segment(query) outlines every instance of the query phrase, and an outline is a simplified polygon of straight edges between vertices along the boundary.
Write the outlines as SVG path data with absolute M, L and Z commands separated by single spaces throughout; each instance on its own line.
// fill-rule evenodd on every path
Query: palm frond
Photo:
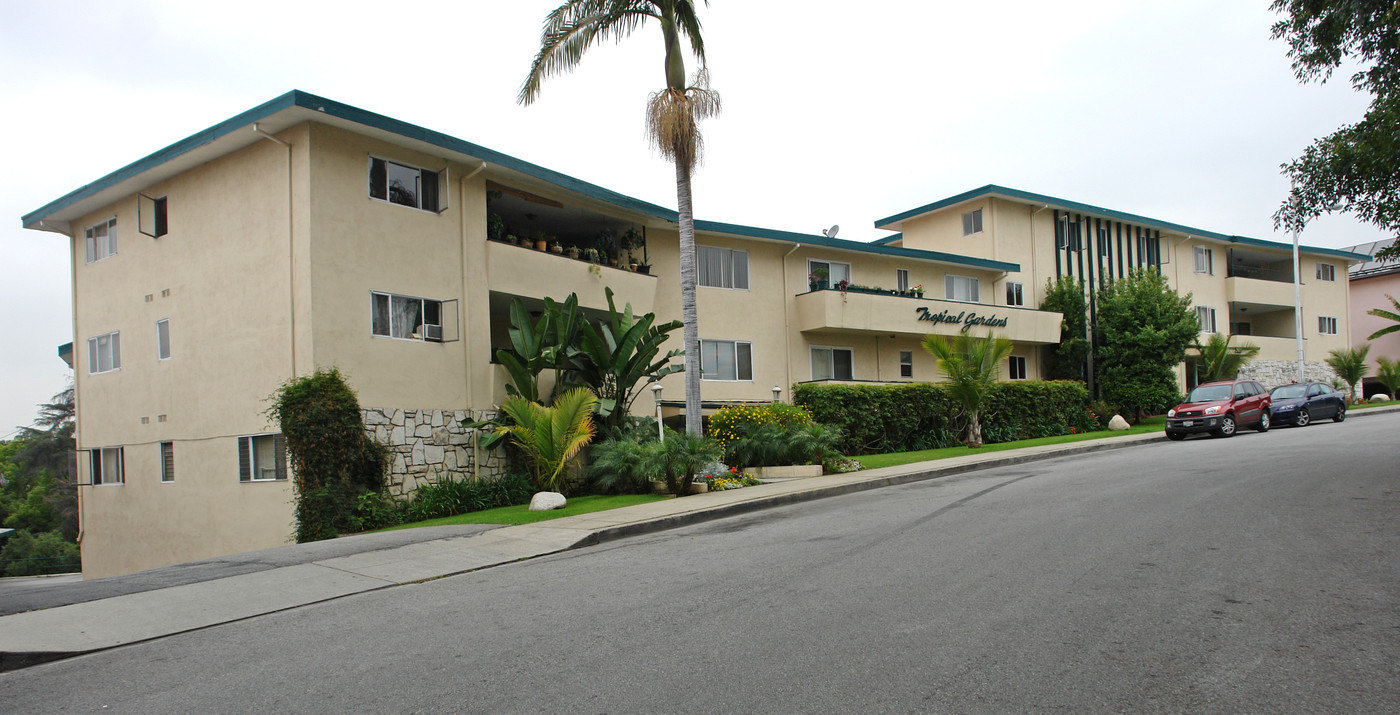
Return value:
M 1366 314 L 1394 321 L 1396 324 L 1379 329 L 1368 336 L 1367 340 L 1375 340 L 1383 336 L 1391 333 L 1400 332 L 1400 301 L 1388 294 L 1384 295 L 1392 304 L 1395 308 L 1395 312 L 1378 308 L 1368 310 Z
M 539 96 L 544 79 L 568 72 L 578 65 L 586 51 L 597 43 L 609 40 L 619 42 L 639 27 L 649 18 L 660 19 L 650 0 L 573 0 L 557 8 L 548 15 L 542 28 L 540 49 L 532 63 L 531 68 L 517 98 L 518 104 L 529 105 Z

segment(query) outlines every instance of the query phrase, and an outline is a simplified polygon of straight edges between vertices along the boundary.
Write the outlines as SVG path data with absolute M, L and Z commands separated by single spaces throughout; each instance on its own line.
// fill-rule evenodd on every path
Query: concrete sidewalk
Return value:
M 472 526 L 409 530 L 293 546 L 154 570 L 125 579 L 136 585 L 117 589 L 120 595 L 100 596 L 104 579 L 81 583 L 97 599 L 74 603 L 59 595 L 63 605 L 0 616 L 0 672 L 221 624 L 368 591 L 459 574 L 625 537 L 797 502 L 1044 459 L 1164 442 L 1162 432 L 1153 433 L 985 453 L 845 474 L 795 480 L 662 501 L 518 526 Z M 1400 412 L 1396 407 L 1362 411 L 1353 416 Z

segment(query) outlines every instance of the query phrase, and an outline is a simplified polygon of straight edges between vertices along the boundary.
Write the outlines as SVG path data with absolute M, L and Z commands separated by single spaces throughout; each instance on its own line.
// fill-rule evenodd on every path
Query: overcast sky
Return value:
M 1278 168 L 1316 138 L 1362 116 L 1367 98 L 1352 92 L 1345 73 L 1326 85 L 1301 86 L 1293 79 L 1283 41 L 1270 41 L 1268 1 L 1178 0 L 1156 3 L 1075 0 L 957 3 L 899 0 L 868 5 L 822 1 L 718 0 L 701 11 L 713 87 L 723 95 L 724 114 L 704 126 L 707 155 L 693 185 L 697 218 L 811 233 L 839 223 L 841 239 L 872 240 L 886 235 L 873 221 L 989 182 L 1225 233 L 1289 242 L 1272 230 L 1271 215 L 1289 188 Z M 20 216 L 163 147 L 295 88 L 449 134 L 658 205 L 675 207 L 674 171 L 643 142 L 645 97 L 664 82 L 660 30 L 648 26 L 622 44 L 596 48 L 574 73 L 549 79 L 537 104 L 522 108 L 514 100 L 538 44 L 540 22 L 559 0 L 362 3 L 245 0 L 231 5 L 182 0 L 122 2 L 0 0 L 0 129 L 9 170 L 0 179 L 0 437 L 33 420 L 36 405 L 63 388 L 71 373 L 55 354 L 58 345 L 71 341 L 70 254 L 62 236 L 20 229 Z M 1308 226 L 1303 243 L 1340 248 L 1385 237 L 1347 217 L 1323 217 Z

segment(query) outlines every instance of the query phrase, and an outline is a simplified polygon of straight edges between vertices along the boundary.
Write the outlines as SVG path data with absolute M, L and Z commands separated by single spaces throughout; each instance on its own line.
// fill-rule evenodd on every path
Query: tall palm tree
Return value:
M 1206 343 L 1194 345 L 1200 356 L 1200 381 L 1205 382 L 1229 379 L 1235 377 L 1243 366 L 1260 353 L 1260 346 L 1249 343 L 1231 347 L 1230 342 L 1234 336 L 1212 333 Z
M 591 46 L 608 40 L 619 41 L 652 19 L 660 25 L 665 47 L 664 69 L 667 88 L 652 94 L 648 103 L 648 139 L 675 166 L 677 186 L 687 432 L 697 436 L 702 435 L 700 388 L 700 360 L 695 291 L 697 280 L 691 188 L 691 179 L 704 145 L 698 127 L 699 121 L 719 114 L 721 104 L 719 94 L 709 89 L 701 29 L 694 0 L 570 0 L 551 12 L 544 22 L 540 48 L 517 100 L 526 106 L 538 98 L 544 78 L 572 70 Z M 686 86 L 685 59 L 681 43 L 684 37 L 699 65 L 693 84 Z
M 1000 363 L 1012 352 L 1012 342 L 1005 337 L 995 336 L 989 331 L 985 337 L 978 338 L 962 333 L 950 339 L 944 336 L 932 334 L 926 335 L 922 342 L 923 347 L 937 359 L 937 368 L 946 375 L 951 397 L 961 405 L 968 415 L 968 447 L 982 447 L 980 414 L 992 386 L 998 379 Z
M 1367 340 L 1375 340 L 1380 337 L 1395 332 L 1400 331 L 1400 301 L 1388 294 L 1384 295 L 1392 304 L 1395 308 L 1394 312 L 1379 308 L 1375 308 L 1367 311 L 1367 314 L 1395 321 L 1396 325 L 1391 325 L 1380 329 L 1368 336 Z

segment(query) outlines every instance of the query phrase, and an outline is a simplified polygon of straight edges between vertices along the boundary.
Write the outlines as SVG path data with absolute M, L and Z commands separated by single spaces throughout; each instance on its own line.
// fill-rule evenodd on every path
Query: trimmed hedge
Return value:
M 794 387 L 794 403 L 808 410 L 815 421 L 841 428 L 842 438 L 837 447 L 847 455 L 910 451 L 950 446 L 962 441 L 966 419 L 940 383 L 913 383 L 892 385 L 799 384 Z M 996 383 L 980 416 L 985 444 L 1095 430 L 1096 421 L 1089 407 L 1089 395 L 1083 383 L 1076 381 L 1022 381 Z

